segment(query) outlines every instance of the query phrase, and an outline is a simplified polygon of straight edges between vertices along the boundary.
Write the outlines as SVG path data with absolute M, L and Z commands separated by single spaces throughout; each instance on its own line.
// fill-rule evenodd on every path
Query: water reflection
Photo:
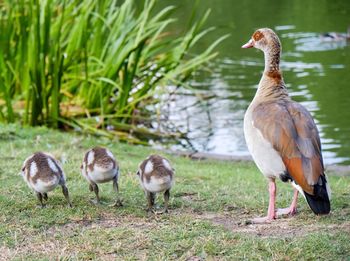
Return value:
M 282 37 L 287 38 L 293 39 L 295 41 L 293 41 L 296 46 L 296 50 L 300 52 L 316 52 L 332 50 L 340 49 L 346 47 L 348 43 L 346 39 L 340 39 L 334 40 L 325 36 L 322 35 L 324 34 L 315 33 L 299 32 L 297 33 L 288 33 L 282 34 Z
M 243 119 L 245 111 L 253 97 L 264 65 L 262 53 L 244 52 L 241 57 L 221 57 L 211 64 L 209 70 L 197 74 L 191 85 L 197 91 L 181 90 L 171 97 L 171 102 L 162 108 L 163 112 L 168 118 L 172 125 L 182 132 L 188 133 L 188 140 L 182 140 L 180 145 L 173 146 L 174 149 L 189 149 L 195 151 L 200 151 L 239 156 L 249 155 L 244 139 L 243 128 Z M 339 121 L 333 117 L 334 113 L 329 107 L 329 102 L 332 106 L 337 106 L 342 110 L 347 110 L 347 103 L 337 104 L 337 98 L 326 97 L 330 87 L 324 79 L 336 80 L 336 71 L 340 71 L 341 75 L 345 75 L 344 71 L 349 64 L 332 61 L 329 65 L 329 58 L 324 60 L 320 57 L 312 56 L 312 53 L 333 51 L 339 49 L 348 48 L 346 41 L 334 43 L 324 42 L 318 33 L 295 32 L 295 27 L 291 25 L 282 25 L 276 27 L 283 43 L 288 51 L 284 52 L 282 57 L 281 66 L 290 95 L 308 109 L 314 117 L 319 129 L 324 153 L 324 160 L 326 164 L 334 164 L 339 163 L 350 164 L 350 151 L 345 145 L 350 135 L 350 118 Z M 337 88 L 349 88 L 339 81 Z M 164 97 L 165 105 L 169 97 Z
M 296 1 L 263 0 L 259 1 L 249 0 L 242 1 L 230 0 L 201 0 L 197 10 L 199 14 L 208 10 L 213 10 L 206 25 L 218 28 L 198 46 L 198 53 L 222 35 L 230 33 L 231 37 L 219 46 L 220 57 L 210 65 L 209 69 L 195 75 L 192 85 L 196 90 L 197 96 L 192 91 L 184 91 L 172 97 L 172 106 L 165 106 L 164 115 L 171 119 L 171 123 L 164 121 L 164 129 L 169 125 L 178 127 L 183 131 L 189 133 L 189 141 L 182 140 L 183 146 L 194 150 L 235 155 L 248 155 L 243 134 L 243 114 L 255 93 L 264 66 L 263 55 L 259 50 L 244 50 L 240 48 L 249 38 L 255 29 L 263 27 L 273 28 L 281 38 L 283 49 L 282 62 L 281 66 L 286 84 L 293 99 L 301 103 L 310 110 L 319 128 L 326 164 L 337 163 L 350 164 L 350 89 L 349 83 L 350 47 L 346 41 L 328 41 L 320 36 L 326 32 L 344 32 L 349 25 L 350 9 L 350 1 L 338 0 L 328 1 L 324 0 Z M 180 31 L 185 28 L 192 14 L 193 1 L 164 0 L 158 2 L 162 5 L 175 5 L 179 7 L 177 15 L 180 21 L 170 30 Z M 163 103 L 167 103 L 166 97 Z

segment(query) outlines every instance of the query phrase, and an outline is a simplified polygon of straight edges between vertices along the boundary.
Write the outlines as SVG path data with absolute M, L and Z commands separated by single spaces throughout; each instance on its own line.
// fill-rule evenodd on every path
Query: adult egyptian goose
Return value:
M 272 221 L 279 215 L 284 214 L 294 215 L 296 213 L 298 190 L 302 193 L 306 199 L 309 206 L 315 214 L 328 214 L 330 210 L 330 189 L 324 171 L 320 140 L 316 125 L 307 109 L 289 97 L 279 66 L 281 51 L 281 44 L 279 38 L 271 29 L 265 28 L 255 31 L 250 40 L 241 48 L 249 48 L 254 47 L 263 51 L 265 56 L 265 68 L 256 93 L 245 114 L 244 121 L 244 132 L 247 146 L 258 168 L 269 181 L 269 202 L 268 213 L 266 217 L 253 219 L 252 223 L 260 223 Z M 277 210 L 275 208 L 276 187 L 275 180 L 277 176 L 284 182 L 291 181 L 295 188 L 293 200 L 289 208 Z

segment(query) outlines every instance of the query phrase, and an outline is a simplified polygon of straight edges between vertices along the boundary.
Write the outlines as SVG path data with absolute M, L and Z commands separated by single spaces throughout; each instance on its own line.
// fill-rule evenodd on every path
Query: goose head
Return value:
M 254 47 L 263 51 L 263 52 L 267 52 L 271 50 L 272 49 L 279 50 L 280 52 L 281 46 L 280 40 L 274 31 L 268 28 L 262 28 L 257 30 L 253 33 L 253 34 L 251 38 L 247 43 L 242 46 L 242 48 L 250 48 Z

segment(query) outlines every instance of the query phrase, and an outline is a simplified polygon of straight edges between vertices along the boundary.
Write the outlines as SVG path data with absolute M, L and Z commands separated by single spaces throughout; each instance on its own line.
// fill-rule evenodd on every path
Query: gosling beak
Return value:
M 242 46 L 241 48 L 250 48 L 254 47 L 253 42 L 253 41 L 251 38 L 247 43 Z

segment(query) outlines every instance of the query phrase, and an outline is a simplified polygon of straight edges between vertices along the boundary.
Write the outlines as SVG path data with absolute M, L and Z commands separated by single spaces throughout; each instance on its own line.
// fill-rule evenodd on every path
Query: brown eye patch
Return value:
M 254 36 L 252 36 L 255 41 L 258 41 L 264 37 L 264 36 L 260 31 L 256 31 L 253 35 Z

